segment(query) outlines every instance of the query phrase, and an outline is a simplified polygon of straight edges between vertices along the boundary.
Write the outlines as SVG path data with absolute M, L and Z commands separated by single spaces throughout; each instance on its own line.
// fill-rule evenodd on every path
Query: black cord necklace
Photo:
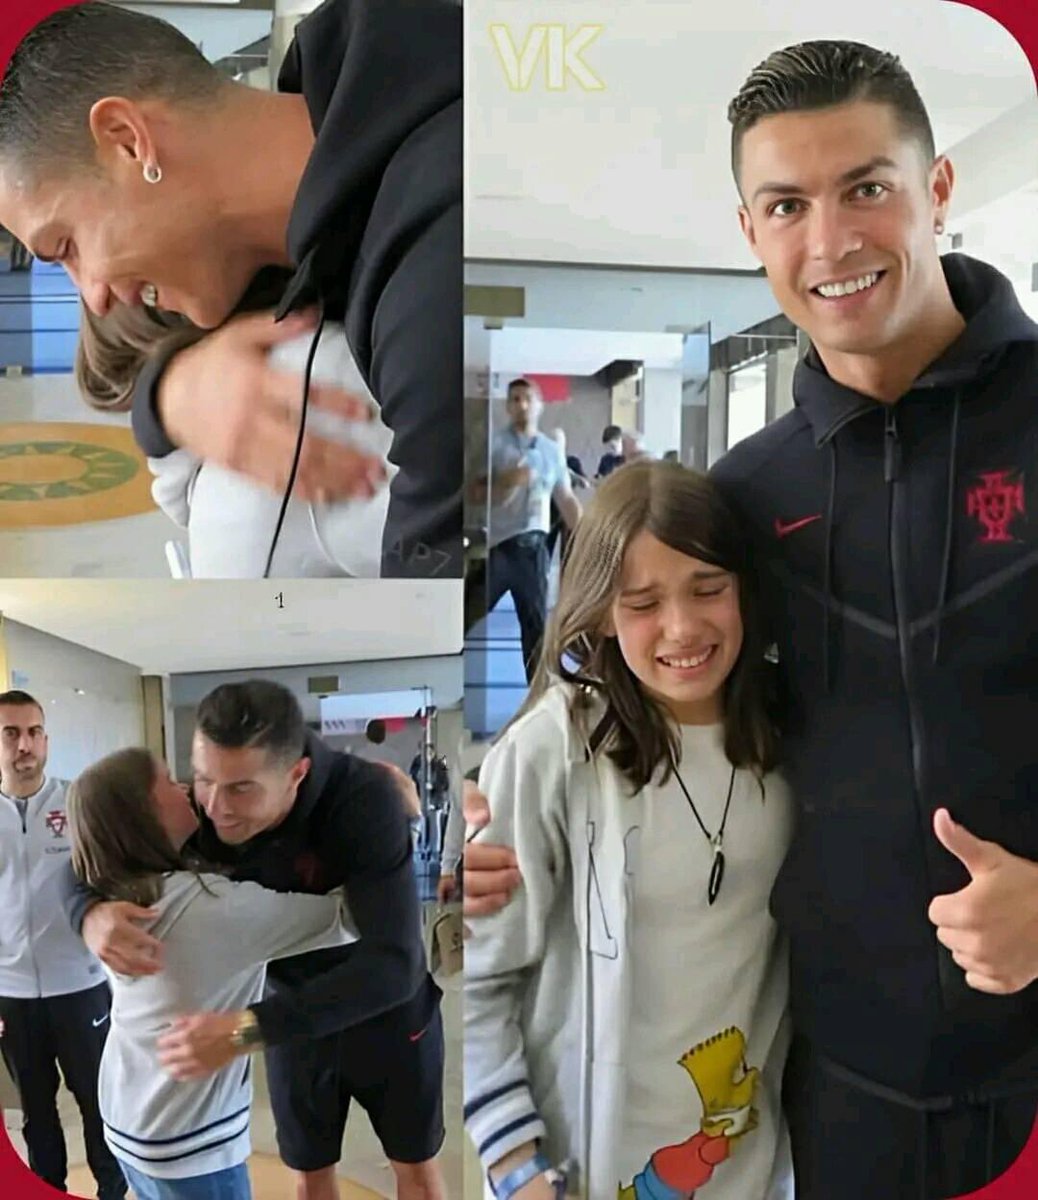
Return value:
M 671 764 L 675 777 L 703 834 L 713 849 L 713 858 L 708 885 L 708 904 L 712 906 L 716 900 L 720 890 L 725 870 L 725 859 L 723 851 L 723 838 L 733 793 L 736 774 L 736 767 L 732 767 L 729 786 L 721 823 L 716 835 L 711 835 L 704 823 L 680 774 L 672 758 Z

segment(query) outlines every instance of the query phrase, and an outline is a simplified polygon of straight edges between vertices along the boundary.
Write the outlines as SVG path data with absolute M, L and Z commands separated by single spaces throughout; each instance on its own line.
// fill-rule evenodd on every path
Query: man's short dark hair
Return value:
M 292 692 L 280 684 L 263 680 L 250 680 L 245 682 L 221 685 L 207 695 L 199 705 L 196 717 L 196 728 L 207 740 L 224 749 L 253 748 L 263 749 L 280 764 L 290 764 L 302 757 L 306 747 L 306 726 L 300 706 Z
M 605 444 L 622 438 L 622 430 L 620 426 L 613 424 L 604 427 L 602 437 L 602 443 Z
M 42 704 L 30 694 L 20 689 L 11 689 L 0 694 L 0 706 L 34 707 L 38 709 L 42 717 L 44 712 Z
M 510 381 L 507 387 L 507 397 L 510 398 L 514 389 L 523 388 L 531 390 L 535 390 L 534 384 L 529 380 L 523 377 L 519 377 Z
M 740 149 L 743 135 L 766 116 L 815 110 L 858 101 L 888 104 L 893 109 L 903 131 L 920 142 L 929 161 L 936 152 L 929 116 L 912 80 L 897 56 L 854 41 L 821 40 L 802 43 L 773 52 L 753 71 L 729 106 L 728 118 L 732 126 L 732 168 L 738 182 Z
M 87 0 L 52 14 L 34 27 L 16 48 L 0 86 L 0 161 L 9 161 L 38 176 L 94 164 L 95 152 L 88 125 L 89 110 L 100 99 L 113 95 L 133 100 L 162 99 L 172 103 L 207 104 L 228 82 L 186 36 L 165 21 L 97 0 Z
M 386 723 L 381 719 L 377 718 L 369 721 L 366 726 L 365 733 L 367 740 L 373 744 L 379 745 L 385 742 L 387 734 Z

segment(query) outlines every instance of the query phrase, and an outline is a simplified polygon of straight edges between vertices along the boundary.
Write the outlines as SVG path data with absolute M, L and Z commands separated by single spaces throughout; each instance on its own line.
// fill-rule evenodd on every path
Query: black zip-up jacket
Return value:
M 352 1027 L 408 1003 L 426 986 L 426 996 L 414 1018 L 421 1029 L 438 993 L 428 977 L 408 820 L 391 775 L 377 764 L 330 749 L 312 734 L 305 749 L 312 765 L 285 822 L 237 847 L 223 844 L 203 811 L 199 811 L 200 827 L 185 850 L 240 881 L 251 881 L 275 891 L 323 894 L 342 885 L 360 940 L 346 946 L 323 949 L 269 963 L 266 998 L 254 1008 L 267 1044 L 323 1035 Z M 75 880 L 70 867 L 66 911 L 74 929 L 81 930 L 84 912 L 97 897 Z
M 462 9 L 450 0 L 328 0 L 299 24 L 279 77 L 278 91 L 304 95 L 317 137 L 291 213 L 287 245 L 296 272 L 280 295 L 279 316 L 318 304 L 326 319 L 344 321 L 352 353 L 394 437 L 389 459 L 401 469 L 393 481 L 383 544 L 383 575 L 399 577 L 459 577 L 462 573 Z M 156 410 L 158 383 L 170 355 L 150 360 L 139 377 L 131 414 L 136 439 L 147 455 L 161 458 L 174 450 Z M 256 299 L 247 295 L 237 311 L 255 308 Z
M 931 832 L 933 813 L 943 805 L 972 832 L 1030 860 L 1038 860 L 1038 328 L 1021 310 L 1008 280 L 989 266 L 959 254 L 941 260 L 954 302 L 968 324 L 963 333 L 895 405 L 883 405 L 831 380 L 812 350 L 795 371 L 793 411 L 730 451 L 713 475 L 749 522 L 758 545 L 789 706 L 785 756 L 799 814 L 793 845 L 773 890 L 772 910 L 792 943 L 794 1024 L 824 1056 L 868 1080 L 915 1099 L 991 1096 L 1008 1087 L 1038 1088 L 1038 984 L 1008 998 L 974 991 L 937 938 L 926 913 L 932 898 L 964 888 L 970 877 Z

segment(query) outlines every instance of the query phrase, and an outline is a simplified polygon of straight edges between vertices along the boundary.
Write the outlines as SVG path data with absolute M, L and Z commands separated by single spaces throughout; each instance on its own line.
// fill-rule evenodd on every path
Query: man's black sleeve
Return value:
M 132 401 L 131 420 L 134 437 L 139 447 L 148 457 L 161 458 L 171 454 L 176 448 L 167 435 L 159 417 L 157 407 L 159 384 L 163 373 L 177 351 L 172 349 L 164 353 L 158 352 L 146 361 L 137 378 Z
M 62 872 L 60 880 L 62 891 L 62 906 L 66 917 L 75 933 L 81 935 L 83 922 L 86 912 L 96 903 L 104 898 L 79 880 L 72 867 L 71 862 L 67 862 Z
M 462 575 L 463 458 L 462 295 L 462 217 L 460 204 L 446 209 L 406 254 L 380 298 L 372 328 L 371 390 L 380 403 L 382 419 L 394 436 L 389 458 L 400 470 L 393 481 L 383 541 L 383 575 L 387 577 L 457 578 Z
M 318 1037 L 359 1024 L 401 1005 L 415 995 L 427 973 L 420 906 L 413 869 L 410 827 L 401 800 L 390 774 L 376 764 L 354 759 L 343 789 L 321 833 L 326 855 L 344 863 L 346 899 L 360 938 L 345 961 L 290 992 L 280 992 L 253 1006 L 265 1041 L 271 1045 L 292 1039 Z

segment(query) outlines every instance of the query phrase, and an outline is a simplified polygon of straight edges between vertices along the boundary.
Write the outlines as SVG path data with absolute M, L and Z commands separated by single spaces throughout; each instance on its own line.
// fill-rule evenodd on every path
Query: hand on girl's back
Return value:
M 162 969 L 162 943 L 140 927 L 142 922 L 155 920 L 159 914 L 156 910 L 121 901 L 109 901 L 99 903 L 90 908 L 83 919 L 82 935 L 88 949 L 116 974 L 133 977 L 155 974 Z
M 521 881 L 516 855 L 512 849 L 499 845 L 478 843 L 470 840 L 465 844 L 463 881 L 464 891 L 463 913 L 467 917 L 485 916 L 498 911 L 507 905 Z M 465 781 L 463 792 L 463 809 L 467 826 L 471 829 L 470 838 L 490 821 L 490 811 L 487 799 L 473 782 Z
M 315 323 L 310 316 L 293 316 L 275 324 L 271 312 L 238 316 L 194 345 L 179 351 L 165 368 L 159 383 L 157 402 L 160 420 L 171 441 L 201 459 L 247 477 L 278 494 L 285 490 L 296 449 L 302 412 L 303 376 L 271 366 L 269 352 L 276 346 L 306 333 Z M 294 488 L 297 500 L 370 499 L 386 480 L 386 466 L 380 457 L 308 432 L 304 436 Z M 366 423 L 372 416 L 366 399 L 328 384 L 312 383 L 309 404 L 346 420 Z

